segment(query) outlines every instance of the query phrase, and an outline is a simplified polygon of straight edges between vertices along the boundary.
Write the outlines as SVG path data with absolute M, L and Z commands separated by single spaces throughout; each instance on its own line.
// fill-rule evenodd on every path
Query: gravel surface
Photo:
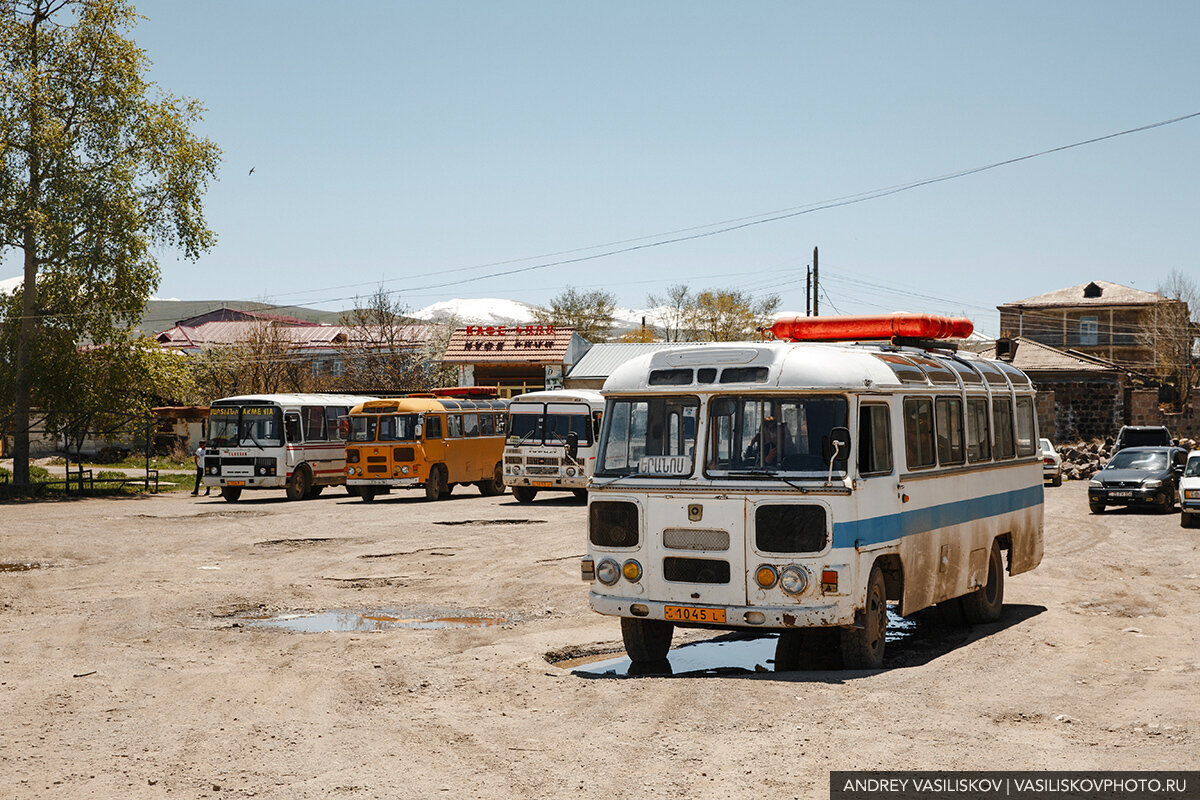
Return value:
M 1200 748 L 1199 532 L 1180 529 L 1178 513 L 1086 512 L 1086 485 L 1072 482 L 1047 490 L 1045 559 L 1039 569 L 1007 581 L 1005 618 L 993 625 L 958 630 L 922 614 L 879 672 L 774 673 L 765 658 L 757 671 L 628 679 L 586 677 L 553 661 L 621 652 L 618 622 L 590 612 L 579 568 L 586 511 L 567 496 L 524 505 L 459 486 L 449 500 L 429 504 L 415 491 L 364 503 L 333 489 L 317 500 L 289 503 L 276 493 L 247 494 L 238 504 L 184 495 L 0 504 L 0 797 L 534 798 L 825 798 L 830 769 L 1195 769 Z M 327 611 L 339 627 L 392 625 L 388 630 L 305 633 L 258 627 L 270 616 Z

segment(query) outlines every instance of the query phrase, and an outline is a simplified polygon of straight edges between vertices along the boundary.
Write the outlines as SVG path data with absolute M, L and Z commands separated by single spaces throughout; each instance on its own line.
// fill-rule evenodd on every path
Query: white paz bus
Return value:
M 539 491 L 571 491 L 580 499 L 586 498 L 586 487 L 595 463 L 596 447 L 605 400 L 598 391 L 563 389 L 527 393 L 513 398 L 509 407 L 510 425 L 504 451 L 504 483 L 511 488 L 518 502 L 531 503 Z
M 289 499 L 306 499 L 318 496 L 326 486 L 345 484 L 345 427 L 342 421 L 352 407 L 372 398 L 353 395 L 314 394 L 261 394 L 223 398 L 210 403 L 203 483 L 207 486 L 218 487 L 226 501 L 236 502 L 244 490 L 284 488 Z
M 956 352 L 940 338 L 969 336 L 970 321 L 913 315 L 802 318 L 775 323 L 776 341 L 672 349 L 634 359 L 615 370 L 602 389 L 607 403 L 590 495 L 587 552 L 581 564 L 593 610 L 620 618 L 626 650 L 634 662 L 659 662 L 667 656 L 674 626 L 779 632 L 774 668 L 877 668 L 882 665 L 889 601 L 902 616 L 938 603 L 950 616 L 971 623 L 994 621 L 1002 612 L 1004 578 L 1035 568 L 1042 558 L 1042 480 L 1033 390 L 1028 377 L 1009 363 Z

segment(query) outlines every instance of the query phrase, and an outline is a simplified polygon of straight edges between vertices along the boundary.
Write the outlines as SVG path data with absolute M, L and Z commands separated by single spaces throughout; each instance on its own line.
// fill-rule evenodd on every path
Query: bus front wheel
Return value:
M 632 662 L 658 662 L 665 659 L 670 648 L 674 625 L 668 621 L 622 617 L 621 622 L 622 636 L 626 651 Z
M 584 503 L 587 503 L 588 492 L 586 488 L 582 488 L 580 489 L 573 489 L 572 492 L 575 498 L 576 499 Z
M 242 487 L 222 487 L 220 491 L 223 499 L 230 503 L 237 502 L 242 492 Z
M 447 482 L 447 477 L 444 468 L 441 464 L 433 466 L 425 484 L 426 500 L 437 500 L 449 494 L 450 490 Z
M 961 598 L 963 615 L 966 622 L 973 625 L 996 622 L 1002 614 L 1004 589 L 1004 564 L 999 542 L 994 541 L 989 555 L 987 583 Z
M 307 499 L 312 483 L 307 467 L 302 466 L 296 468 L 291 476 L 287 481 L 285 489 L 288 500 L 296 500 Z
M 527 504 L 532 503 L 538 491 L 532 487 L 522 486 L 514 486 L 512 489 L 515 499 L 522 504 Z
M 877 564 L 872 567 L 867 587 L 866 599 L 863 609 L 855 614 L 855 627 L 841 631 L 841 649 L 845 669 L 880 669 L 883 664 L 887 623 L 886 586 L 881 568 Z

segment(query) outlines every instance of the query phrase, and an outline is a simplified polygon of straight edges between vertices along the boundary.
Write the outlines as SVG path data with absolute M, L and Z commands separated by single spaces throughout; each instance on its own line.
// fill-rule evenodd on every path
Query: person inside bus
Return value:
M 752 438 L 744 456 L 748 459 L 753 459 L 762 450 L 762 465 L 775 465 L 778 461 L 779 429 L 774 417 L 769 415 L 764 418 L 762 426 L 757 434 Z

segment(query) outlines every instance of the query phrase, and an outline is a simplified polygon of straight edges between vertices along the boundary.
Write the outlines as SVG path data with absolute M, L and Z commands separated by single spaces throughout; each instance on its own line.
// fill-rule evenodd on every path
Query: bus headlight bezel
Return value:
M 619 579 L 622 573 L 620 567 L 614 559 L 606 558 L 600 561 L 596 566 L 596 579 L 602 584 L 606 586 L 613 586 Z
M 811 582 L 807 571 L 802 565 L 790 564 L 781 569 L 779 573 L 779 585 L 782 591 L 790 595 L 797 596 L 803 594 L 808 588 Z
M 639 582 L 643 573 L 640 563 L 634 559 L 628 559 L 622 565 L 621 572 L 624 578 L 630 582 L 635 583 Z
M 765 589 L 770 589 L 775 587 L 779 582 L 779 572 L 774 566 L 767 564 L 761 564 L 755 570 L 755 579 L 760 588 Z

